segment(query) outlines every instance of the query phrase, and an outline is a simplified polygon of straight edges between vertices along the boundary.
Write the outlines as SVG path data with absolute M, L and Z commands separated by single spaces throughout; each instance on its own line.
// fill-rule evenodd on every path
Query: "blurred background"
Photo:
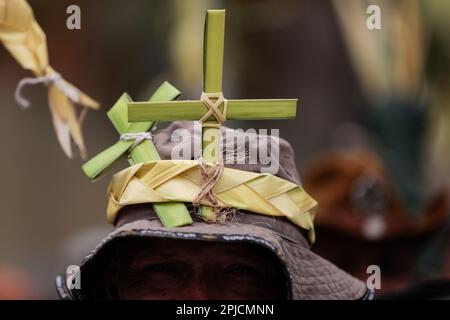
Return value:
M 291 142 L 295 148 L 297 164 L 306 190 L 321 203 L 317 216 L 317 242 L 312 249 L 363 280 L 367 278 L 366 266 L 379 265 L 382 273 L 382 292 L 392 292 L 430 279 L 450 277 L 449 196 L 450 168 L 450 2 L 437 0 L 370 0 L 381 8 L 381 30 L 369 30 L 366 25 L 368 2 L 357 0 L 230 0 L 226 1 L 140 0 L 121 1 L 117 0 L 29 0 L 37 20 L 46 33 L 51 65 L 69 81 L 101 103 L 102 110 L 88 113 L 83 129 L 90 158 L 119 139 L 105 113 L 123 92 L 127 92 L 136 100 L 146 100 L 160 83 L 167 80 L 181 90 L 183 99 L 199 99 L 202 87 L 202 46 L 205 9 L 227 8 L 227 18 L 224 69 L 224 94 L 231 98 L 300 98 L 298 116 L 294 121 L 230 122 L 229 126 L 243 128 L 280 128 L 280 135 Z M 92 184 L 81 172 L 82 159 L 67 160 L 56 141 L 47 104 L 46 91 L 42 86 L 27 87 L 23 92 L 33 105 L 26 111 L 19 109 L 14 99 L 15 88 L 20 79 L 30 76 L 0 45 L 0 131 L 3 141 L 0 162 L 0 195 L 0 298 L 56 298 L 53 278 L 70 264 L 76 264 L 111 230 L 105 220 L 107 177 Z M 81 30 L 68 30 L 66 9 L 71 3 L 81 7 Z

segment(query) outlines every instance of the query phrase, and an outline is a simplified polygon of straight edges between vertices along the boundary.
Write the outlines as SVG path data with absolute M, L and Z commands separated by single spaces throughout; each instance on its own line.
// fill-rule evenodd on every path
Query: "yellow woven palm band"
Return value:
M 303 188 L 293 183 L 270 174 L 249 172 L 229 168 L 225 168 L 220 179 L 213 189 L 221 206 L 241 209 L 264 215 L 285 217 L 301 228 L 308 231 L 309 240 L 313 243 L 315 239 L 313 223 L 317 202 L 306 193 Z M 109 201 L 107 211 L 108 222 L 113 223 L 120 209 L 128 205 L 146 203 L 181 202 L 193 202 L 202 188 L 202 181 L 198 162 L 181 160 L 160 160 L 134 165 L 114 175 L 109 187 Z M 201 204 L 211 205 L 205 198 Z

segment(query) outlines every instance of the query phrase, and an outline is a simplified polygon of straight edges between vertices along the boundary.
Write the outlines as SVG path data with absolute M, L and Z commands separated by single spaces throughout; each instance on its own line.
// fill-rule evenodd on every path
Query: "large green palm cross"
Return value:
M 235 120 L 290 119 L 296 116 L 297 99 L 271 99 L 249 100 L 226 100 L 215 106 L 216 110 L 211 110 L 202 98 L 201 100 L 179 101 L 163 101 L 129 102 L 128 107 L 128 117 L 130 122 L 161 121 L 194 120 L 202 120 L 203 125 L 202 134 L 202 155 L 205 162 L 214 163 L 218 160 L 219 152 L 220 131 L 218 126 L 225 120 Z M 204 79 L 203 90 L 205 95 L 211 97 L 210 104 L 217 102 L 218 94 L 222 94 L 222 82 L 225 24 L 225 10 L 207 10 L 204 37 L 204 54 L 203 63 Z M 213 218 L 211 208 L 203 206 L 201 213 L 205 218 Z M 221 114 L 227 118 L 221 120 Z M 205 114 L 210 116 L 205 120 Z M 221 113 L 217 115 L 217 110 Z

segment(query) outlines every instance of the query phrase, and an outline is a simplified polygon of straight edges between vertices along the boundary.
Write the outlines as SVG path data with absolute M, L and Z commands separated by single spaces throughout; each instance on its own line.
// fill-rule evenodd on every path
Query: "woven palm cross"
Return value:
M 271 99 L 249 100 L 231 100 L 225 99 L 222 93 L 222 82 L 224 47 L 225 21 L 225 10 L 207 10 L 204 35 L 204 46 L 203 69 L 204 75 L 203 92 L 200 100 L 178 101 L 166 101 L 132 102 L 128 104 L 128 117 L 130 122 L 157 121 L 198 120 L 202 123 L 202 156 L 205 163 L 214 164 L 219 160 L 220 125 L 227 120 L 238 120 L 291 119 L 296 117 L 297 99 Z M 200 214 L 210 220 L 214 220 L 213 208 L 202 205 Z

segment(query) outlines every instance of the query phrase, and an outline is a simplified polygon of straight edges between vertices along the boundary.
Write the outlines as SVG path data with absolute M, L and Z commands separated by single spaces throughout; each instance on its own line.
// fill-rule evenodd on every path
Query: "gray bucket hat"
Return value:
M 123 207 L 115 221 L 116 229 L 101 242 L 81 263 L 81 289 L 68 289 L 66 275 L 57 277 L 56 284 L 59 295 L 64 299 L 94 299 L 102 296 L 102 287 L 100 279 L 112 257 L 114 245 L 124 239 L 137 238 L 158 238 L 241 243 L 246 242 L 262 247 L 270 251 L 281 263 L 285 272 L 286 286 L 287 290 L 286 295 L 289 299 L 302 300 L 349 300 L 373 298 L 373 294 L 363 282 L 353 277 L 311 251 L 307 236 L 307 231 L 300 228 L 283 217 L 271 217 L 240 210 L 230 219 L 222 223 L 208 223 L 197 217 L 192 207 L 191 214 L 194 221 L 191 225 L 175 228 L 165 228 L 159 220 L 151 204 L 139 204 Z M 177 129 L 186 129 L 193 136 L 197 135 L 191 122 L 176 122 L 154 133 L 153 141 L 162 159 L 170 159 L 172 149 L 178 142 L 171 140 L 172 132 Z M 279 138 L 279 168 L 276 176 L 300 185 L 300 180 L 296 169 L 293 150 L 289 143 Z M 260 172 L 262 165 L 235 164 L 228 165 L 224 166 L 247 171 Z

